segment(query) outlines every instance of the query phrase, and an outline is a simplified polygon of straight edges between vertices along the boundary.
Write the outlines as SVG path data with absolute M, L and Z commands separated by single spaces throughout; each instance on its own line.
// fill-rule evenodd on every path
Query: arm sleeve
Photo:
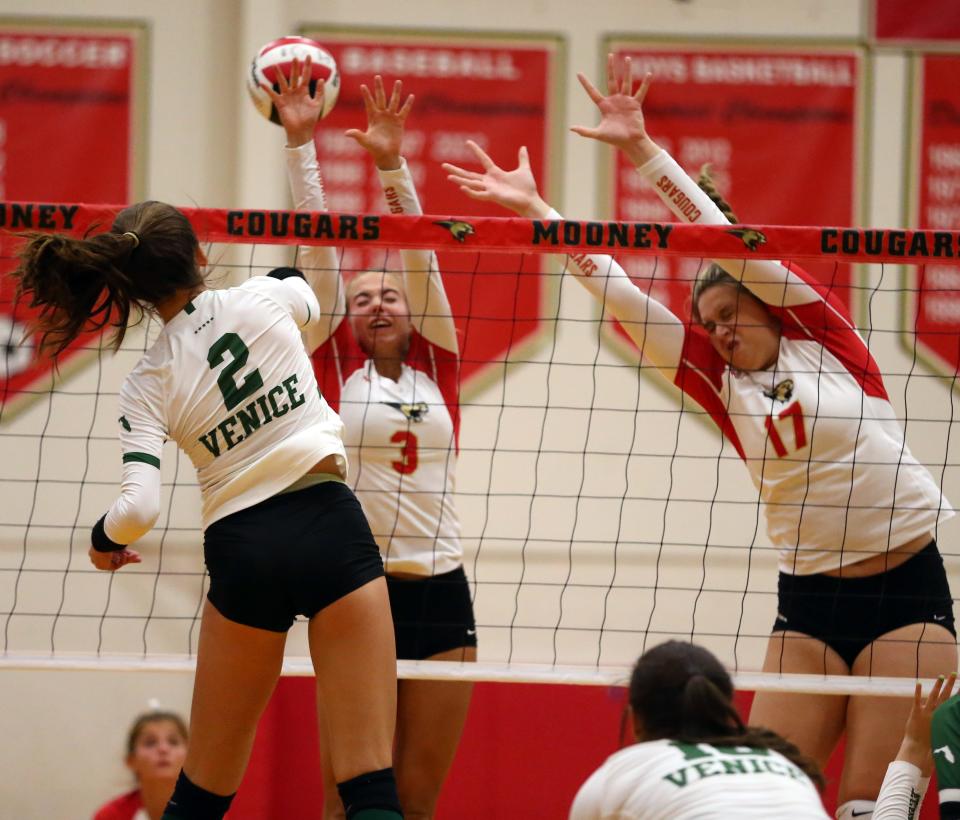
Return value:
M 929 778 L 922 778 L 920 769 L 912 763 L 900 760 L 894 760 L 888 766 L 872 815 L 873 820 L 915 820 L 919 815 L 919 809 L 929 783 Z
M 300 250 L 299 266 L 302 270 L 319 303 L 322 318 L 305 333 L 305 342 L 308 352 L 312 352 L 332 335 L 344 317 L 346 312 L 344 284 L 339 271 L 339 263 L 335 249 L 328 246 L 303 246 Z M 294 206 L 298 210 L 327 211 L 326 201 L 314 143 L 311 141 L 302 146 L 284 149 L 288 175 Z
M 151 530 L 159 515 L 160 499 L 160 460 L 163 444 L 167 437 L 165 425 L 161 419 L 162 391 L 154 387 L 150 380 L 130 374 L 120 393 L 120 434 L 123 470 L 120 495 L 111 506 L 102 521 L 103 532 L 116 548 L 132 543 Z
M 639 174 L 649 182 L 662 200 L 672 212 L 686 222 L 710 225 L 727 225 L 728 220 L 713 201 L 683 170 L 666 151 L 662 151 L 637 169 Z M 777 307 L 789 307 L 819 301 L 823 298 L 810 279 L 786 267 L 779 262 L 768 260 L 719 260 L 713 260 L 764 302 Z
M 262 293 L 282 307 L 294 320 L 299 328 L 307 333 L 320 322 L 321 312 L 318 300 L 314 292 L 301 275 L 288 275 L 281 279 L 266 274 L 266 276 L 255 276 L 245 282 L 242 287 Z
M 458 352 L 458 342 L 450 305 L 443 284 L 435 252 L 427 250 L 400 250 L 404 273 L 404 283 L 413 325 L 417 332 L 432 344 L 452 352 Z M 401 159 L 401 168 L 389 171 L 378 171 L 389 212 L 397 214 L 423 214 L 414 184 L 405 159 Z
M 579 283 L 603 305 L 604 310 L 616 318 L 647 360 L 653 364 L 672 383 L 680 364 L 686 330 L 683 322 L 665 306 L 642 291 L 631 281 L 625 271 L 611 256 L 592 254 L 578 254 L 566 257 L 565 268 L 573 274 Z M 559 213 L 551 209 L 547 219 L 563 219 Z

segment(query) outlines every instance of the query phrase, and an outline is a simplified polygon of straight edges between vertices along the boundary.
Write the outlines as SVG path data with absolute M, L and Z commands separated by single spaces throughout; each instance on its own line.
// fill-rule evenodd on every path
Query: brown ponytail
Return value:
M 699 309 L 699 300 L 704 291 L 716 285 L 731 285 L 749 293 L 746 287 L 717 264 L 712 263 L 702 275 L 698 276 L 693 286 L 691 311 L 694 321 L 698 324 L 703 324 Z M 739 223 L 739 219 L 728 202 L 719 193 L 711 173 L 711 167 L 708 163 L 701 166 L 697 182 L 702 191 L 714 202 L 730 223 L 735 224 Z
M 702 191 L 716 204 L 730 223 L 735 224 L 740 222 L 729 203 L 721 196 L 716 187 L 716 184 L 711 173 L 711 165 L 708 163 L 701 166 L 697 182 Z
M 20 254 L 20 263 L 13 275 L 18 279 L 17 298 L 28 298 L 30 307 L 40 309 L 36 325 L 41 334 L 41 346 L 57 356 L 82 332 L 101 330 L 109 325 L 115 327 L 114 348 L 119 348 L 134 309 L 143 313 L 181 290 L 199 287 L 204 283 L 197 262 L 198 243 L 190 223 L 180 211 L 164 203 L 148 201 L 129 206 L 120 212 L 108 232 L 87 238 L 77 238 L 54 234 L 29 233 Z
M 693 644 L 677 641 L 669 641 L 649 650 L 638 660 L 631 677 L 629 694 L 630 706 L 642 726 L 644 740 L 669 739 L 691 745 L 701 743 L 724 747 L 739 746 L 776 751 L 800 769 L 821 789 L 824 785 L 824 778 L 815 763 L 804 755 L 792 744 L 770 730 L 745 725 L 733 705 L 733 683 L 722 664 L 707 650 Z

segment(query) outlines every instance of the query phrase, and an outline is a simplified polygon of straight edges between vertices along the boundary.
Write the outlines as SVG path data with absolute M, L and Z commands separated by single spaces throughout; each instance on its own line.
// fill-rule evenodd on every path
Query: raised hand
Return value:
M 607 69 L 607 95 L 602 94 L 583 73 L 577 73 L 578 80 L 600 111 L 601 119 L 596 127 L 575 126 L 570 129 L 579 135 L 605 142 L 625 152 L 635 164 L 641 164 L 659 152 L 659 148 L 649 137 L 646 132 L 642 105 L 652 80 L 651 74 L 646 74 L 637 90 L 633 91 L 632 63 L 629 57 L 624 58 L 622 71 L 619 77 L 616 61 L 613 54 L 608 54 Z
M 312 59 L 308 54 L 303 64 L 296 58 L 292 60 L 289 81 L 281 71 L 277 71 L 277 83 L 279 92 L 266 85 L 261 85 L 274 104 L 287 135 L 287 147 L 297 147 L 311 141 L 323 108 L 324 88 L 324 79 L 318 79 L 314 95 L 310 93 L 310 86 Z
M 518 167 L 510 172 L 498 167 L 477 143 L 469 140 L 465 143 L 478 159 L 483 172 L 470 171 L 449 163 L 443 163 L 442 167 L 448 174 L 448 180 L 458 185 L 467 196 L 480 201 L 493 202 L 526 217 L 537 218 L 545 217 L 549 211 L 549 207 L 540 196 L 530 165 L 528 153 L 525 145 L 518 150 Z
M 933 761 L 931 747 L 931 724 L 934 713 L 939 706 L 950 698 L 957 676 L 955 672 L 946 678 L 940 676 L 934 683 L 928 696 L 923 699 L 920 682 L 916 683 L 913 706 L 907 720 L 901 746 L 897 756 L 897 760 L 905 760 L 919 767 L 923 776 L 929 776 L 933 767 Z
M 350 129 L 346 131 L 345 135 L 355 140 L 371 154 L 377 167 L 382 170 L 394 170 L 400 167 L 401 150 L 405 121 L 413 105 L 415 95 L 409 94 L 401 106 L 402 84 L 400 80 L 395 81 L 389 101 L 387 99 L 382 77 L 377 74 L 374 79 L 374 90 L 372 94 L 366 85 L 360 85 L 367 118 L 367 127 L 365 131 Z
M 88 552 L 91 563 L 99 570 L 108 571 L 112 572 L 117 570 L 130 563 L 140 563 L 141 559 L 139 553 L 134 550 L 127 548 L 120 550 L 108 552 L 97 551 L 92 545 Z

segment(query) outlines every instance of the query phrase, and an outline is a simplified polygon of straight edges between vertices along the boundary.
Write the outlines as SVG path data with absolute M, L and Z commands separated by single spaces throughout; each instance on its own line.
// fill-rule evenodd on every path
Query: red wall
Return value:
M 464 820 L 527 817 L 564 819 L 579 785 L 617 747 L 625 690 L 578 686 L 477 683 L 462 742 L 438 808 L 437 820 Z M 312 678 L 283 678 L 261 723 L 248 773 L 228 817 L 233 820 L 312 820 L 321 818 L 322 796 Z M 828 769 L 827 810 L 833 815 L 839 768 L 833 761 Z M 921 818 L 931 820 L 937 816 L 936 790 L 932 785 Z M 753 693 L 738 693 L 738 705 L 745 714 Z

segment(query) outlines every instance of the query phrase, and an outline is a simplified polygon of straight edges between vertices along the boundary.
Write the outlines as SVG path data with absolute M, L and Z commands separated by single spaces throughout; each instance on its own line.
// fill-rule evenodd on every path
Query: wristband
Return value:
M 270 271 L 267 276 L 283 281 L 282 280 L 292 277 L 298 277 L 305 280 L 303 273 L 298 269 L 290 267 L 279 267 Z
M 91 538 L 92 545 L 95 550 L 106 553 L 113 552 L 125 549 L 127 545 L 117 543 L 110 539 L 105 532 L 104 524 L 106 515 L 105 513 L 96 523 L 92 529 Z

